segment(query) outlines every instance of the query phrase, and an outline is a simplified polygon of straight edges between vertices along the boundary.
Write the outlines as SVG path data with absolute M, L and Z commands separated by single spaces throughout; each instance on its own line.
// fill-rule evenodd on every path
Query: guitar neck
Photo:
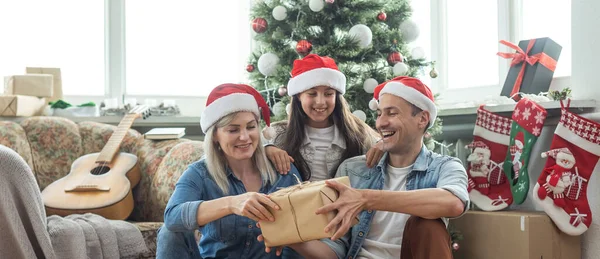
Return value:
M 111 136 L 107 143 L 102 150 L 95 163 L 105 163 L 107 164 L 111 162 L 114 156 L 118 151 L 123 140 L 128 131 L 137 117 L 135 114 L 127 114 L 121 121 L 118 126 Z

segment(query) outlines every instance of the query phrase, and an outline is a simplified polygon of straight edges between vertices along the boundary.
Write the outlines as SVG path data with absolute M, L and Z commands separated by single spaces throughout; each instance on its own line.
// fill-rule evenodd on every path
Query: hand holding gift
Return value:
M 274 221 L 273 214 L 269 211 L 274 211 L 280 209 L 278 205 L 273 202 L 267 195 L 260 193 L 253 192 L 250 192 L 235 196 L 234 196 L 229 206 L 234 214 L 246 217 L 256 221 Z
M 282 189 L 269 195 L 269 196 L 280 208 L 280 210 L 276 210 L 270 206 L 266 207 L 275 219 L 274 221 L 269 221 L 261 220 L 260 225 L 266 247 L 275 247 L 287 245 L 325 238 L 333 237 L 341 232 L 336 228 L 338 223 L 330 224 L 336 217 L 335 206 L 326 210 L 318 211 L 321 213 L 316 213 L 318 209 L 335 202 L 339 196 L 336 188 L 344 190 L 343 185 L 349 189 L 350 182 L 348 177 L 341 177 L 325 181 L 319 181 L 307 183 L 302 183 Z M 335 221 L 346 223 L 347 216 L 343 215 L 344 220 Z M 326 227 L 328 231 L 323 231 Z M 357 223 L 356 219 L 353 223 Z

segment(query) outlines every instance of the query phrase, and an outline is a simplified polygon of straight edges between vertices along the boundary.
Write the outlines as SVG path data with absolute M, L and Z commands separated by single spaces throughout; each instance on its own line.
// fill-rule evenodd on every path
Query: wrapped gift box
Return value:
M 527 94 L 537 94 L 548 91 L 553 77 L 554 71 L 560 55 L 562 47 L 551 39 L 547 38 L 540 38 L 520 41 L 516 53 L 499 53 L 500 56 L 507 58 L 512 58 L 511 65 L 502 89 L 501 94 L 503 96 L 511 97 L 513 90 L 516 87 L 517 92 L 521 92 Z M 511 43 L 502 43 L 510 47 Z M 517 80 L 521 80 L 520 84 Z M 527 54 L 527 59 L 524 58 Z
M 460 259 L 479 258 L 493 259 L 522 258 L 565 259 L 581 258 L 581 237 L 567 235 L 559 230 L 544 212 L 502 211 L 487 212 L 479 211 L 470 211 L 461 217 L 449 221 L 463 236 L 463 240 L 459 241 L 460 247 L 455 253 L 454 258 Z
M 41 97 L 53 97 L 53 76 L 46 74 L 32 74 L 30 75 L 19 75 L 5 76 L 4 81 L 5 85 L 4 94 L 11 95 L 21 95 Z
M 266 246 L 273 247 L 284 245 L 331 237 L 335 233 L 336 228 L 327 233 L 323 230 L 335 216 L 337 214 L 333 212 L 326 214 L 315 215 L 315 211 L 322 206 L 333 203 L 338 197 L 337 191 L 325 185 L 325 181 L 315 181 L 317 182 L 304 183 L 289 187 L 270 194 L 271 199 L 280 206 L 281 210 L 276 211 L 270 210 L 276 220 L 272 222 L 261 221 L 260 224 Z M 348 176 L 332 179 L 350 187 L 350 182 Z
M 40 115 L 44 110 L 46 106 L 46 102 L 45 98 L 41 98 L 33 96 L 13 95 L 0 95 L 0 116 L 31 116 Z
M 45 74 L 52 75 L 53 77 L 53 92 L 52 96 L 47 99 L 48 102 L 53 102 L 63 98 L 62 81 L 61 72 L 60 68 L 33 67 L 26 67 L 26 73 L 29 74 Z

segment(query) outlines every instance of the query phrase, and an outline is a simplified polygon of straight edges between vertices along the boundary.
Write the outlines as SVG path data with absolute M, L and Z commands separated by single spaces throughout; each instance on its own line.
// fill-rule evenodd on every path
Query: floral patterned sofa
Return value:
M 111 125 L 93 122 L 83 122 L 77 123 L 61 117 L 41 117 L 29 117 L 18 123 L 10 121 L 0 121 L 0 144 L 9 147 L 21 155 L 33 170 L 41 190 L 53 182 L 68 174 L 73 161 L 85 154 L 100 152 L 112 134 L 116 127 Z M 139 258 L 153 258 L 156 250 L 156 231 L 162 225 L 164 209 L 182 172 L 186 169 L 189 164 L 199 159 L 203 154 L 202 142 L 185 139 L 154 141 L 144 139 L 142 134 L 130 129 L 121 146 L 121 151 L 137 155 L 142 175 L 142 179 L 133 192 L 135 203 L 134 211 L 127 221 L 134 223 L 141 230 L 150 251 Z

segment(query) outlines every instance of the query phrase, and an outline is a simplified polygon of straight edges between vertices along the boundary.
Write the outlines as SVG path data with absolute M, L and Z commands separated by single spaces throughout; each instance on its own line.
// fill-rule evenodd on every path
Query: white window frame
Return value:
M 449 89 L 448 84 L 448 72 L 447 47 L 447 11 L 446 4 L 451 0 L 430 0 L 431 32 L 431 37 L 432 45 L 431 54 L 432 60 L 436 60 L 436 68 L 439 72 L 439 76 L 431 82 L 431 86 L 434 91 L 441 94 L 441 99 L 443 103 L 455 103 L 465 101 L 480 100 L 487 96 L 499 96 L 505 79 L 510 67 L 510 59 L 498 58 L 499 66 L 498 65 L 499 85 L 490 85 L 462 88 Z M 522 12 L 523 0 L 498 0 L 498 39 L 502 39 L 516 43 L 522 39 Z M 555 77 L 550 86 L 550 90 L 559 89 L 570 85 L 570 76 L 564 76 L 562 77 Z M 513 52 L 514 50 L 498 43 L 498 52 Z M 495 53 L 490 53 L 490 55 L 495 55 Z
M 135 98 L 138 103 L 143 103 L 147 99 L 153 99 L 160 102 L 164 99 L 174 100 L 180 108 L 183 116 L 200 116 L 205 105 L 197 105 L 206 103 L 206 96 L 152 96 L 126 95 L 125 24 L 125 0 L 105 0 L 105 92 L 104 96 L 76 96 L 68 95 L 64 97 L 68 102 L 79 103 L 93 101 L 99 103 L 108 98 L 116 98 L 121 105 L 125 98 Z M 498 96 L 509 69 L 510 63 L 508 59 L 498 58 L 499 66 L 499 85 L 492 85 L 453 89 L 448 88 L 447 56 L 443 53 L 447 53 L 447 21 L 446 4 L 451 0 L 430 0 L 431 31 L 431 58 L 436 61 L 436 68 L 439 72 L 439 76 L 431 81 L 431 86 L 434 91 L 441 94 L 441 99 L 443 104 L 482 99 L 486 96 Z M 498 38 L 517 43 L 522 37 L 522 5 L 524 0 L 498 0 Z M 555 77 L 549 89 L 560 89 L 570 85 L 570 76 Z M 498 51 L 505 52 L 511 52 L 512 50 L 498 43 Z M 257 45 L 252 38 L 248 40 L 252 50 Z

